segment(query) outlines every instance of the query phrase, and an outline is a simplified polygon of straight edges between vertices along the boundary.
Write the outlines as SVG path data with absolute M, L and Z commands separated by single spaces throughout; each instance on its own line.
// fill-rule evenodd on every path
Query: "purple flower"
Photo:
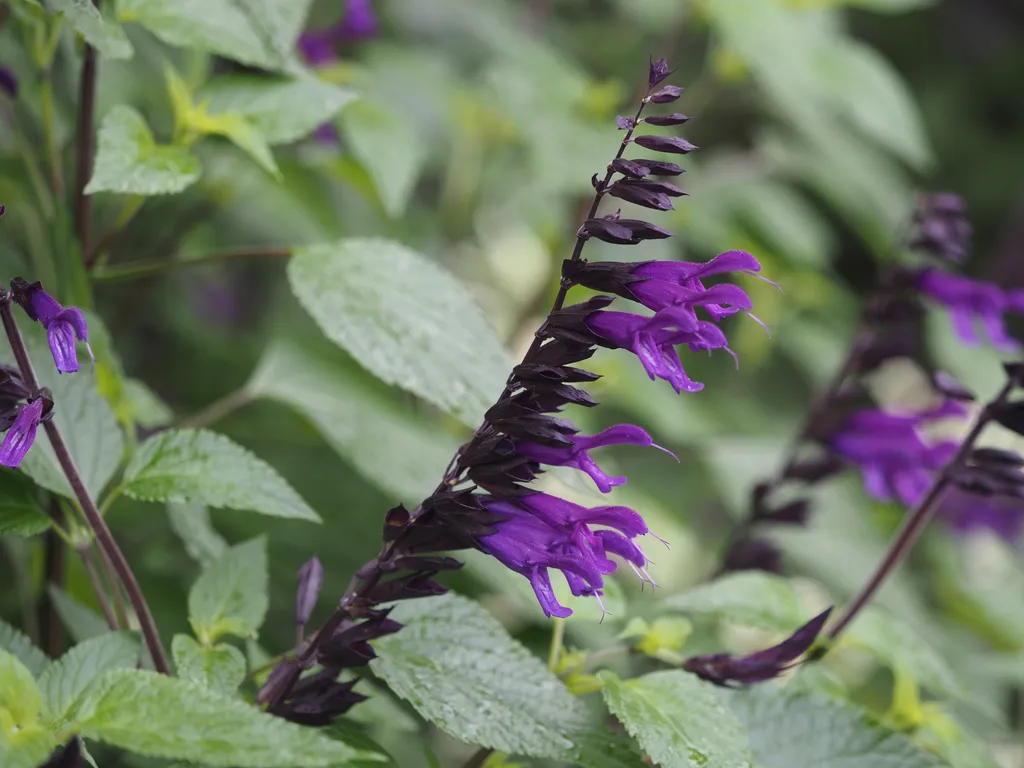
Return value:
M 613 554 L 623 558 L 644 581 L 652 582 L 645 569 L 648 561 L 643 551 L 631 540 L 650 531 L 639 513 L 627 507 L 607 506 L 588 508 L 542 493 L 528 493 L 517 499 L 517 503 L 490 499 L 484 502 L 488 511 L 502 517 L 494 526 L 495 532 L 480 538 L 481 547 L 509 568 L 529 578 L 545 615 L 565 618 L 573 612 L 558 602 L 551 583 L 549 569 L 561 570 L 574 596 L 602 596 L 603 576 L 616 571 L 616 564 L 607 555 Z M 603 526 L 596 530 L 591 526 Z
M 47 331 L 48 341 L 55 364 L 60 373 L 73 373 L 79 369 L 76 348 L 76 339 L 84 342 L 91 358 L 95 360 L 88 342 L 87 328 L 84 315 L 80 309 L 72 307 L 65 308 L 55 299 L 44 291 L 39 282 L 30 284 L 18 277 L 11 280 L 11 288 L 14 299 L 20 304 L 31 320 L 39 322 Z
M 994 284 L 971 279 L 928 267 L 917 275 L 917 288 L 926 295 L 943 304 L 949 309 L 954 328 L 959 338 L 968 345 L 974 346 L 980 344 L 976 331 L 976 325 L 980 322 L 992 344 L 1000 351 L 1011 352 L 1019 350 L 1022 346 L 1007 334 L 1003 316 L 1008 311 L 1024 315 L 1024 289 L 1004 291 Z
M 732 682 L 748 685 L 772 679 L 794 665 L 795 660 L 811 648 L 824 626 L 831 612 L 829 608 L 798 629 L 793 635 L 775 646 L 739 658 L 722 653 L 702 655 L 689 658 L 683 664 L 683 668 L 703 679 L 720 686 L 731 687 Z
M 351 41 L 372 37 L 378 33 L 378 22 L 373 10 L 370 0 L 346 0 L 341 19 L 329 28 L 308 30 L 300 36 L 297 46 L 303 58 L 314 67 L 321 67 L 338 60 L 337 47 Z
M 0 448 L 0 465 L 12 468 L 17 468 L 33 444 L 35 439 L 37 429 L 43 418 L 47 403 L 47 397 L 38 397 L 33 400 L 21 406 L 13 423 L 5 435 Z
M 614 487 L 628 482 L 626 477 L 611 477 L 602 470 L 588 453 L 590 449 L 612 445 L 626 444 L 656 447 L 674 456 L 674 454 L 655 444 L 647 432 L 637 426 L 624 424 L 611 427 L 593 436 L 573 435 L 569 439 L 573 445 L 554 447 L 526 441 L 516 444 L 516 452 L 537 462 L 551 466 L 570 466 L 584 472 L 590 476 L 601 492 L 608 493 Z
M 942 259 L 958 263 L 965 260 L 970 249 L 972 233 L 972 226 L 966 216 L 966 205 L 961 197 L 953 193 L 939 193 L 927 195 L 919 195 L 913 219 L 918 229 L 916 236 L 909 244 L 910 248 L 922 250 Z
M 323 583 L 324 571 L 319 559 L 315 555 L 300 568 L 296 600 L 296 622 L 299 627 L 303 627 L 308 621 L 318 600 Z
M 928 490 L 933 482 L 934 474 L 944 466 L 957 450 L 956 441 L 943 441 L 930 446 L 921 436 L 921 430 L 931 422 L 945 418 L 965 415 L 966 411 L 959 402 L 949 399 L 938 406 L 916 414 L 897 415 L 874 409 L 866 409 L 853 414 L 838 433 L 831 438 L 830 445 L 834 452 L 860 467 L 866 492 L 874 498 L 884 502 L 896 498 L 908 506 L 914 506 Z
M 16 99 L 18 92 L 18 83 L 16 78 L 10 70 L 4 67 L 0 66 L 0 92 L 6 93 L 10 99 Z
M 1024 502 L 1019 498 L 982 495 L 966 491 L 954 486 L 945 491 L 939 509 L 939 514 L 958 533 L 966 534 L 973 531 L 989 529 L 1007 541 L 1016 541 L 1024 530 Z

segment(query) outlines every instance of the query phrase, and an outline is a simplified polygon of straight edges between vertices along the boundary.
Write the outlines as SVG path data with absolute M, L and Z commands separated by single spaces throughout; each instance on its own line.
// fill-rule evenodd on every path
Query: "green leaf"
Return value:
M 246 670 L 245 656 L 236 648 L 223 644 L 217 644 L 210 647 L 202 646 L 188 635 L 178 634 L 172 639 L 172 653 L 178 677 L 222 694 L 231 695 L 235 693 L 245 678 Z
M 48 594 L 61 621 L 76 642 L 81 643 L 107 634 L 110 630 L 104 618 L 95 611 L 78 601 L 69 594 L 55 585 L 49 585 Z
M 349 239 L 330 244 L 321 244 L 298 249 L 289 264 L 288 273 L 294 293 L 329 338 L 350 353 L 362 366 L 383 380 L 417 394 L 475 428 L 502 388 L 510 366 L 504 350 L 482 311 L 462 285 L 433 262 L 399 244 L 380 239 Z
M 141 670 L 119 670 L 108 674 L 86 697 L 78 711 L 82 735 L 146 756 L 184 760 L 212 766 L 229 766 L 243 768 L 329 768 L 356 759 L 374 759 L 374 754 L 357 751 L 343 743 L 329 739 L 314 729 L 301 727 L 264 713 L 238 700 L 231 699 L 181 680 Z
M 648 764 L 632 738 L 619 731 L 608 728 L 596 728 L 575 734 L 572 737 L 579 747 L 574 756 L 574 762 L 586 768 L 648 768 Z
M 281 174 L 266 139 L 245 117 L 237 113 L 227 113 L 216 115 L 210 115 L 200 112 L 190 120 L 190 126 L 205 134 L 223 135 L 247 154 L 272 176 L 280 180 Z
M 823 48 L 818 72 L 825 79 L 829 92 L 841 94 L 846 105 L 846 114 L 860 129 L 915 168 L 922 169 L 934 161 L 923 123 L 912 93 L 897 70 L 872 47 L 844 37 Z
M 199 160 L 185 148 L 171 145 L 158 145 L 143 117 L 133 107 L 118 105 L 109 111 L 101 123 L 98 134 L 97 149 L 92 176 L 85 190 L 86 195 L 106 191 L 125 194 L 160 195 L 180 192 L 198 180 L 202 172 Z
M 117 0 L 117 20 L 122 23 L 132 21 L 139 23 L 169 45 L 206 51 L 253 66 L 276 67 L 282 63 L 281 58 L 264 44 L 259 28 L 250 17 L 231 0 Z
M 223 435 L 204 430 L 168 430 L 150 438 L 142 444 L 126 468 L 122 485 L 123 492 L 131 497 L 150 501 L 197 502 L 217 508 L 228 508 L 252 511 L 276 517 L 301 519 L 319 522 L 320 518 L 273 468 Z
M 118 24 L 105 20 L 98 9 L 91 0 L 47 0 L 47 4 L 54 10 L 66 17 L 77 32 L 104 57 L 112 59 L 120 59 L 131 58 L 135 52 L 124 31 Z
M 30 670 L 12 653 L 0 649 L 0 714 L 5 708 L 13 719 L 13 724 L 17 726 L 25 726 L 37 720 L 42 704 L 41 693 Z M 4 724 L 0 719 L 0 730 Z
M 241 5 L 270 41 L 274 49 L 282 58 L 293 56 L 297 41 L 304 27 L 313 0 L 239 0 Z
M 204 645 L 210 645 L 225 633 L 243 637 L 255 637 L 268 609 L 268 570 L 265 538 L 260 537 L 236 546 L 228 550 L 200 575 L 190 590 L 188 601 L 189 619 L 196 635 Z
M 9 731 L 5 724 L 4 710 L 0 707 L 0 764 L 5 768 L 37 768 L 45 763 L 56 745 L 54 735 L 36 722 Z
M 342 134 L 353 155 L 366 169 L 372 178 L 385 212 L 392 217 L 398 217 L 404 212 L 427 157 L 427 147 L 413 123 L 408 117 L 376 104 L 361 100 L 342 112 L 338 122 Z
M 773 685 L 761 685 L 730 695 L 730 702 L 738 717 L 747 726 L 751 748 L 761 768 L 931 768 L 940 764 L 932 755 L 916 747 L 904 736 L 872 722 L 867 715 L 851 705 L 821 697 L 789 693 Z
M 113 411 L 98 390 L 95 373 L 87 363 L 74 375 L 57 374 L 42 326 L 34 325 L 23 329 L 27 349 L 41 384 L 51 390 L 55 401 L 54 416 L 86 487 L 94 499 L 99 495 L 120 464 L 123 450 L 123 438 Z M 70 498 L 74 496 L 46 435 L 41 432 L 21 465 L 21 470 L 42 487 Z
M 790 632 L 809 620 L 799 598 L 787 580 L 776 575 L 758 571 L 740 571 L 720 578 L 679 595 L 668 598 L 661 603 L 663 608 L 698 614 L 712 614 L 729 621 L 775 631 Z
M 581 730 L 582 706 L 541 662 L 507 634 L 500 624 L 474 602 L 452 594 L 399 604 L 391 616 L 405 625 L 401 632 L 374 642 L 378 658 L 370 663 L 375 674 L 382 678 L 393 692 L 410 703 L 425 718 L 449 734 L 468 743 L 516 754 L 544 757 L 559 757 L 576 750 L 571 734 Z
M 212 116 L 228 113 L 241 114 L 272 145 L 294 142 L 309 135 L 320 125 L 331 120 L 340 110 L 357 97 L 352 90 L 339 87 L 309 75 L 288 78 L 260 77 L 249 75 L 227 75 L 213 78 L 197 94 L 197 100 L 205 104 L 207 112 Z
M 13 534 L 28 536 L 40 533 L 48 529 L 51 523 L 50 519 L 39 507 L 36 497 L 36 485 L 22 474 L 6 470 L 0 470 L 0 535 Z
M 608 670 L 598 674 L 604 685 L 604 699 L 610 710 L 656 764 L 664 768 L 749 768 L 751 760 L 743 726 L 728 709 L 720 689 L 686 672 L 671 670 L 623 681 Z
M 204 505 L 195 503 L 169 503 L 167 507 L 168 519 L 173 530 L 182 541 L 189 556 L 205 568 L 222 555 L 228 548 L 228 544 L 212 525 L 208 510 Z
M 379 487 L 409 503 L 416 503 L 430 493 L 459 444 L 458 438 L 444 432 L 386 391 L 372 378 L 352 363 L 342 365 L 313 354 L 294 341 L 277 339 L 267 348 L 246 389 L 255 396 L 271 398 L 289 405 L 308 419 L 333 449 Z
M 16 657 L 30 672 L 33 677 L 38 677 L 50 662 L 40 648 L 35 646 L 29 637 L 14 627 L 0 620 L 0 651 L 5 651 Z
M 111 670 L 133 668 L 139 660 L 140 650 L 139 642 L 133 634 L 125 632 L 112 632 L 81 643 L 73 647 L 58 660 L 51 663 L 39 678 L 39 687 L 42 691 L 44 720 L 55 730 L 60 730 L 68 720 L 74 720 L 75 710 L 80 699 L 102 674 Z
M 173 421 L 174 415 L 172 411 L 147 384 L 140 380 L 129 378 L 123 381 L 123 398 L 129 409 L 130 418 L 141 427 L 151 429 L 168 425 Z

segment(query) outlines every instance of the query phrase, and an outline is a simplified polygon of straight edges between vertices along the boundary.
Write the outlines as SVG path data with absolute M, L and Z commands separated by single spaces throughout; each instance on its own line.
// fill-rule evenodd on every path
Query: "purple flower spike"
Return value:
M 684 662 L 683 668 L 708 682 L 725 687 L 736 687 L 731 684 L 749 685 L 771 679 L 793 666 L 797 659 L 811 648 L 824 626 L 831 612 L 830 607 L 800 628 L 791 636 L 775 646 L 739 658 L 722 653 L 691 657 Z
M 525 441 L 516 446 L 516 452 L 542 464 L 553 466 L 571 466 L 589 475 L 602 493 L 609 493 L 612 488 L 627 483 L 627 477 L 611 477 L 604 472 L 588 453 L 591 449 L 612 445 L 626 444 L 655 447 L 675 457 L 673 453 L 655 444 L 649 434 L 638 426 L 624 424 L 609 428 L 594 436 L 573 436 L 569 438 L 572 442 L 572 447 L 553 447 Z
M 995 285 L 929 268 L 921 271 L 917 278 L 917 289 L 946 306 L 950 311 L 952 321 L 958 337 L 967 345 L 974 346 L 980 344 L 976 331 L 976 324 L 980 322 L 992 344 L 1000 351 L 1009 352 L 1018 351 L 1022 345 L 1007 334 L 1003 316 L 1008 311 L 1024 315 L 1024 289 L 1005 292 Z
M 654 88 L 670 76 L 675 70 L 669 69 L 666 59 L 662 58 L 655 60 L 652 58 L 650 62 L 648 83 L 650 88 Z
M 32 321 L 38 321 L 47 331 L 48 341 L 55 364 L 60 373 L 75 373 L 79 368 L 75 343 L 76 339 L 85 343 L 91 359 L 96 360 L 88 343 L 88 333 L 84 315 L 80 309 L 72 307 L 65 308 L 55 299 L 44 291 L 39 282 L 30 284 L 21 278 L 14 278 L 11 282 L 12 295 Z
M 39 397 L 21 406 L 15 419 L 0 445 L 0 465 L 12 468 L 17 468 L 34 443 L 37 429 L 43 418 L 46 403 L 44 397 Z

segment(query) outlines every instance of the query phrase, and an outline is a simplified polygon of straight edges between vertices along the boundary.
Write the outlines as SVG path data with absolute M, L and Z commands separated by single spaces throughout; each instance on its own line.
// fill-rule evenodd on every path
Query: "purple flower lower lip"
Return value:
M 1020 343 L 1008 335 L 1003 316 L 1007 311 L 1024 315 L 1024 290 L 1003 291 L 996 285 L 929 268 L 921 271 L 917 278 L 917 287 L 921 292 L 946 306 L 949 310 L 956 334 L 966 344 L 974 346 L 980 343 L 975 326 L 980 323 L 994 347 L 1000 351 L 1013 352 L 1021 348 Z
M 31 319 L 40 323 L 47 331 L 48 341 L 55 364 L 60 373 L 75 373 L 79 368 L 75 343 L 76 339 L 85 343 L 90 356 L 94 360 L 93 354 L 88 342 L 88 332 L 84 314 L 80 309 L 73 307 L 65 308 L 54 298 L 45 292 L 39 282 L 30 284 L 20 278 L 14 278 L 11 282 L 12 293 L 15 299 Z
M 44 401 L 42 397 L 37 398 L 21 407 L 12 425 L 6 434 L 0 447 L 0 464 L 12 468 L 17 468 L 34 443 L 37 430 L 43 415 Z

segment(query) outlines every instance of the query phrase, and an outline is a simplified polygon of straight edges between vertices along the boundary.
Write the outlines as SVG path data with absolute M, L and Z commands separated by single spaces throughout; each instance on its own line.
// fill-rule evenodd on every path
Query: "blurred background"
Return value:
M 291 647 L 295 571 L 315 552 L 325 565 L 324 615 L 355 569 L 378 550 L 383 513 L 398 502 L 414 505 L 432 489 L 467 429 L 415 398 L 376 380 L 325 339 L 288 290 L 284 260 L 272 250 L 352 236 L 385 237 L 428 255 L 467 284 L 514 357 L 524 350 L 557 289 L 557 275 L 592 195 L 590 175 L 603 169 L 617 148 L 616 114 L 633 111 L 651 57 L 667 57 L 685 91 L 677 106 L 692 118 L 683 133 L 701 149 L 688 157 L 676 211 L 647 217 L 679 236 L 626 249 L 590 242 L 588 259 L 706 259 L 731 248 L 749 250 L 784 291 L 752 278 L 741 278 L 771 336 L 745 316 L 732 317 L 727 330 L 741 366 L 725 355 L 683 357 L 688 371 L 706 390 L 677 397 L 664 382 L 650 383 L 632 356 L 598 354 L 593 369 L 606 376 L 589 389 L 604 407 L 570 414 L 586 431 L 621 422 L 639 423 L 681 459 L 635 448 L 608 451 L 608 466 L 631 479 L 612 499 L 636 507 L 672 548 L 651 547 L 654 577 L 669 596 L 706 579 L 716 570 L 730 526 L 745 514 L 751 484 L 774 473 L 815 389 L 826 383 L 843 357 L 878 264 L 904 257 L 894 244 L 919 189 L 963 194 L 975 229 L 975 249 L 965 271 L 1009 287 L 1024 287 L 1024 10 L 1020 0 L 704 0 L 371 0 L 371 22 L 299 50 L 324 80 L 353 88 L 359 96 L 314 137 L 275 149 L 282 177 L 276 180 L 225 140 L 198 145 L 205 175 L 185 194 L 147 199 L 112 245 L 95 281 L 95 309 L 121 358 L 135 420 L 150 429 L 171 419 L 221 430 L 278 469 L 324 519 L 322 527 L 215 509 L 204 539 L 204 510 L 117 500 L 108 517 L 135 567 L 164 634 L 187 630 L 184 597 L 202 559 L 223 545 L 266 533 L 270 541 L 271 610 L 259 643 L 272 655 Z M 913 564 L 883 595 L 889 606 L 943 628 L 935 642 L 969 669 L 998 665 L 1001 677 L 967 675 L 998 714 L 980 719 L 994 742 L 1012 744 L 1007 678 L 1024 683 L 1024 582 L 1018 545 L 983 533 L 966 538 L 937 527 Z M 808 528 L 779 533 L 785 571 L 803 578 L 814 595 L 849 596 L 869 572 L 903 510 L 870 502 L 854 480 L 832 484 Z M 172 48 L 129 23 L 134 60 L 101 62 L 97 115 L 130 102 L 165 139 L 174 127 L 162 67 L 169 59 L 190 84 L 241 66 Z M 31 210 L 17 144 L 0 124 L 0 198 L 11 212 L 0 231 L 4 273 L 39 271 L 48 243 L 44 212 Z M 480 598 L 527 642 L 543 646 L 551 629 L 505 574 L 475 560 L 450 583 Z M 944 311 L 928 316 L 928 344 L 943 365 L 984 398 L 1002 385 L 999 357 L 992 349 L 966 349 L 955 339 Z M 631 578 L 620 577 L 623 595 L 608 597 L 609 618 L 587 610 L 570 628 L 570 643 L 599 646 L 647 608 Z M 41 568 L 41 548 L 11 543 L 0 614 L 17 616 L 20 596 L 5 585 Z M 73 133 L 76 72 L 65 62 L 55 73 L 58 143 L 68 146 Z M 910 396 L 921 381 L 911 367 L 887 366 L 877 385 L 893 399 Z M 0 59 L 23 79 L 31 77 L 22 45 L 8 28 L 0 32 Z M 329 31 L 343 21 L 344 2 L 316 0 L 308 26 Z M 98 194 L 95 215 L 100 233 L 123 211 L 123 198 Z M 93 606 L 87 583 L 73 562 L 68 591 Z M 187 264 L 207 254 L 235 249 L 262 256 Z M 39 110 L 28 87 L 19 102 L 0 103 L 2 110 Z M 564 492 L 587 500 L 585 487 L 558 473 Z M 135 265 L 163 259 L 182 263 L 158 271 Z M 175 532 L 185 529 L 190 558 Z

